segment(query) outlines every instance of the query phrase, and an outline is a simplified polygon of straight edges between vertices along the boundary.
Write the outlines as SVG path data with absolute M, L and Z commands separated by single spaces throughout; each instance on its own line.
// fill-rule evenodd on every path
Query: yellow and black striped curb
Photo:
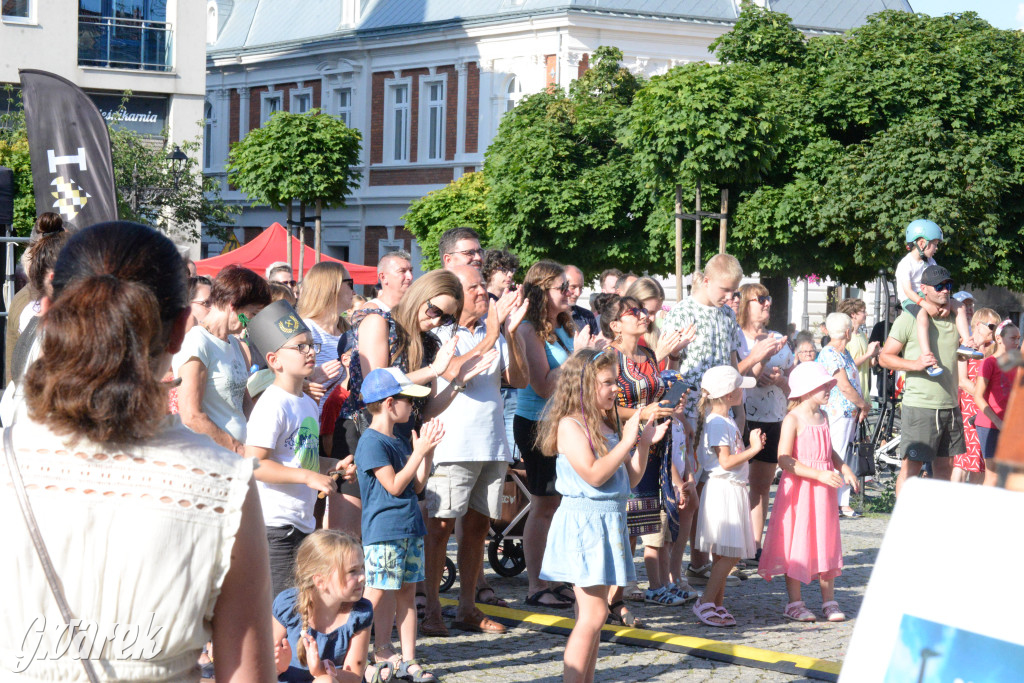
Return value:
M 607 625 L 602 628 L 601 641 L 620 643 L 640 647 L 660 649 L 716 661 L 801 676 L 817 680 L 837 682 L 842 663 L 799 655 L 779 652 L 738 644 L 651 630 Z M 512 627 L 517 626 L 567 636 L 575 624 L 575 619 L 548 614 L 499 607 L 478 603 L 477 607 L 485 614 L 506 626 Z M 456 605 L 457 601 L 441 598 L 442 605 Z

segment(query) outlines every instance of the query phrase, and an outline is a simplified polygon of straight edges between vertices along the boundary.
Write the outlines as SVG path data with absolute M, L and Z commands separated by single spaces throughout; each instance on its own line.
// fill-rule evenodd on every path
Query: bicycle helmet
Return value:
M 918 238 L 924 238 L 929 242 L 934 239 L 943 240 L 943 234 L 941 229 L 935 222 L 925 219 L 916 219 L 909 224 L 906 229 L 906 244 L 914 244 Z

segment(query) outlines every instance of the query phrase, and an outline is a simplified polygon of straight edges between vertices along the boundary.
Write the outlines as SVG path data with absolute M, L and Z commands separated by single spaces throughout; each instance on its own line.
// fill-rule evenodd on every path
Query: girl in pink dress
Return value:
M 787 618 L 804 622 L 816 621 L 816 617 L 801 600 L 801 586 L 818 577 L 823 601 L 822 612 L 829 621 L 844 621 L 846 617 L 834 599 L 834 578 L 840 574 L 843 565 L 839 523 L 837 489 L 845 482 L 858 492 L 860 484 L 850 468 L 833 449 L 827 420 L 822 410 L 836 381 L 819 362 L 806 362 L 793 369 L 789 381 L 791 410 L 782 422 L 779 450 L 779 465 L 785 471 L 778 487 L 759 566 L 759 574 L 767 580 L 778 575 L 785 575 L 789 601 L 783 613 Z

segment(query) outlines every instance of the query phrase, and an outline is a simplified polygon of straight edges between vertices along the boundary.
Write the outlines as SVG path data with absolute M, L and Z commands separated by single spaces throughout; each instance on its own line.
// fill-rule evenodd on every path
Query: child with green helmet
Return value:
M 943 239 L 942 229 L 934 222 L 926 219 L 916 219 L 906 227 L 905 237 L 908 254 L 900 262 L 896 270 L 897 289 L 902 301 L 903 308 L 916 316 L 918 337 L 922 354 L 931 354 L 929 336 L 930 316 L 945 317 L 951 314 L 955 316 L 957 329 L 962 341 L 971 339 L 970 327 L 964 306 L 956 299 L 950 298 L 948 310 L 940 308 L 925 299 L 921 292 L 921 277 L 927 267 L 938 265 L 933 257 Z M 958 350 L 959 355 L 968 358 L 981 358 L 981 352 L 962 343 Z M 939 365 L 933 365 L 926 370 L 930 376 L 937 376 L 944 371 Z

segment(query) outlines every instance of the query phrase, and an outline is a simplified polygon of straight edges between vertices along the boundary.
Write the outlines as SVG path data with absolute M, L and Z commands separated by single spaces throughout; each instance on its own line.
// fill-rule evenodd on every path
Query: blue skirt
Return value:
M 595 500 L 564 496 L 553 517 L 547 540 L 540 578 L 549 581 L 568 582 L 581 587 L 598 586 L 624 586 L 637 579 L 626 527 L 626 500 Z

